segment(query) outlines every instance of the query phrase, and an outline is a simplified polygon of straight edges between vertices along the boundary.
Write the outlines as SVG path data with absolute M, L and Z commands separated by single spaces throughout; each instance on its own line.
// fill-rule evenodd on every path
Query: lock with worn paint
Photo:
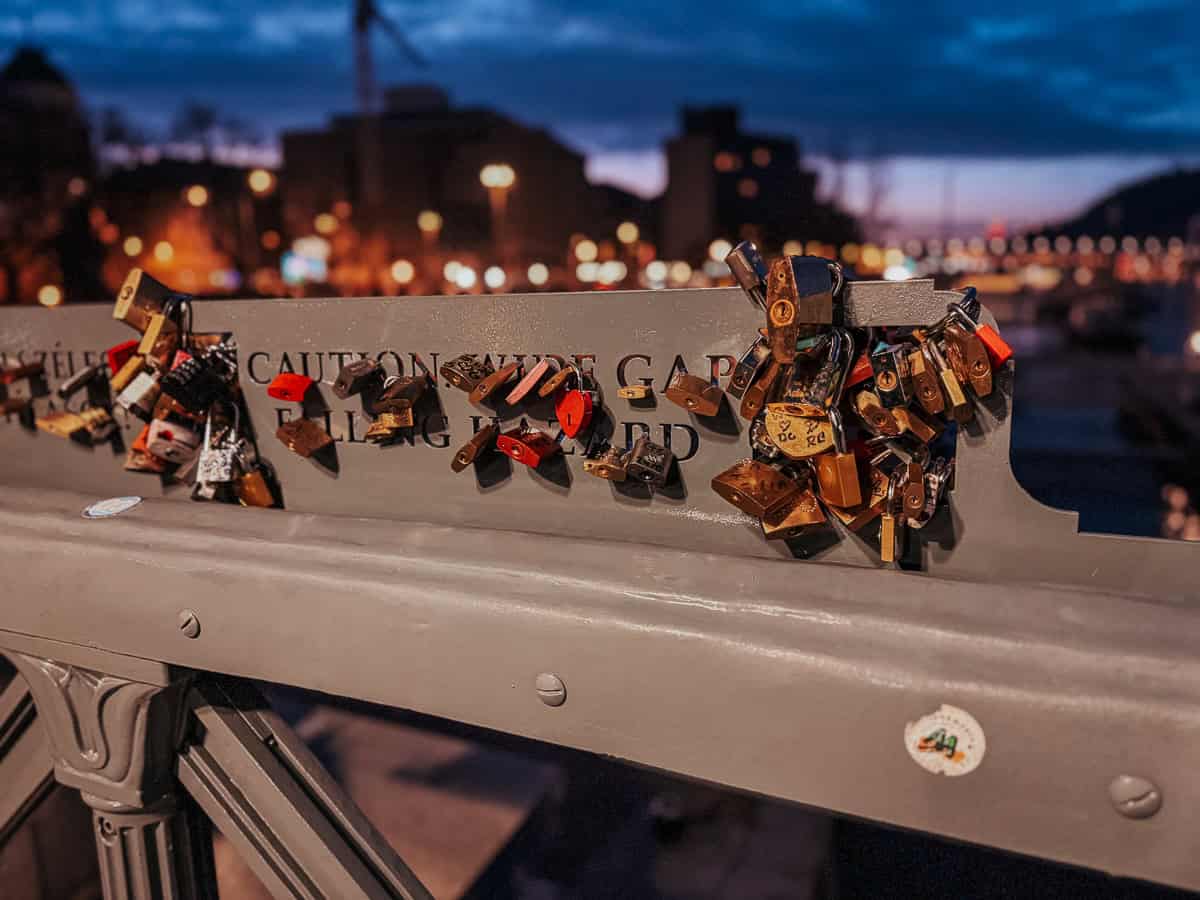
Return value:
M 461 447 L 457 450 L 451 462 L 451 467 L 454 472 L 460 472 L 475 463 L 485 452 L 493 447 L 500 432 L 499 426 L 493 423 L 483 427 L 477 432 Z
M 944 334 L 945 355 L 955 375 L 961 383 L 969 384 L 976 395 L 982 398 L 990 395 L 993 389 L 992 367 L 985 347 L 979 337 L 965 328 L 958 321 L 951 321 L 946 327 Z
M 337 398 L 345 400 L 366 390 L 380 384 L 384 381 L 384 369 L 378 361 L 364 358 L 351 361 L 341 368 L 337 377 L 332 387 L 332 391 Z
M 904 345 L 888 344 L 875 350 L 869 357 L 875 383 L 875 389 L 881 405 L 886 408 L 890 408 L 907 405 L 912 398 L 912 382 L 908 364 L 908 350 Z
M 562 452 L 562 447 L 554 438 L 542 431 L 529 427 L 519 426 L 499 435 L 496 443 L 497 449 L 516 461 L 532 468 L 537 468 L 548 459 Z
M 801 492 L 801 485 L 774 467 L 753 459 L 743 459 L 713 478 L 711 486 L 717 494 L 740 510 L 761 520 L 771 517 L 785 509 Z
M 607 480 L 619 482 L 626 480 L 628 472 L 629 452 L 619 447 L 609 445 L 598 448 L 583 460 L 583 469 L 585 473 Z
M 626 468 L 627 478 L 654 487 L 664 486 L 669 478 L 674 459 L 674 455 L 670 449 L 654 442 L 644 435 L 636 440 L 626 459 Z
M 117 396 L 116 403 L 130 413 L 144 420 L 150 419 L 161 392 L 160 380 L 147 372 L 143 371 L 136 375 L 126 388 Z
M 825 352 L 821 354 L 818 346 L 812 354 L 798 355 L 793 367 L 788 385 L 780 401 L 802 408 L 804 415 L 814 416 L 821 415 L 838 402 L 847 376 L 853 363 L 854 341 L 850 332 L 845 329 L 837 328 L 832 330 L 823 341 Z
M 856 413 L 874 434 L 893 436 L 899 435 L 904 429 L 900 419 L 895 413 L 904 411 L 899 408 L 893 410 L 885 408 L 878 394 L 868 389 L 864 389 L 856 393 L 852 399 L 853 406 Z
M 667 398 L 682 408 L 699 416 L 708 417 L 717 415 L 721 405 L 723 393 L 720 387 L 701 377 L 677 370 L 669 383 L 665 392 Z
M 790 366 L 784 366 L 772 358 L 746 391 L 741 402 L 739 412 L 742 417 L 749 420 L 756 418 L 768 401 L 773 398 L 778 389 L 779 383 L 785 380 L 790 370 Z
M 165 285 L 138 268 L 131 269 L 118 292 L 113 311 L 113 318 L 126 324 L 140 332 L 146 331 L 154 314 L 163 312 L 170 298 L 179 296 Z
M 126 389 L 129 385 L 145 368 L 145 358 L 135 353 L 127 359 L 121 367 L 110 379 L 110 389 L 115 394 L 119 394 Z
M 772 443 L 789 459 L 803 459 L 823 453 L 833 447 L 834 435 L 829 416 L 825 415 L 814 417 L 808 415 L 799 407 L 784 403 L 773 403 L 768 405 L 764 419 L 764 431 Z
M 913 392 L 921 408 L 930 415 L 941 413 L 945 407 L 945 399 L 937 376 L 920 347 L 908 353 L 908 365 L 913 387 Z
M 380 412 L 365 433 L 364 438 L 368 443 L 379 444 L 387 443 L 396 437 L 402 431 L 413 426 L 413 421 L 411 408 L 397 412 Z
M 235 404 L 233 423 L 223 429 L 214 436 L 213 429 L 213 415 L 211 409 L 205 419 L 205 427 L 197 467 L 196 482 L 210 485 L 226 483 L 231 483 L 234 479 L 239 447 L 238 440 L 238 423 L 240 414 Z
M 276 438 L 293 452 L 305 459 L 323 451 L 334 443 L 334 439 L 317 423 L 307 418 L 296 418 L 283 423 L 276 430 Z
M 155 419 L 151 422 L 147 438 L 147 448 L 151 454 L 172 463 L 180 464 L 189 461 L 196 455 L 200 448 L 201 436 L 198 432 L 180 423 L 164 419 Z
M 469 394 L 482 380 L 490 375 L 495 371 L 490 362 L 479 360 L 476 354 L 463 354 L 443 364 L 439 370 L 440 374 L 453 386 Z
M 83 431 L 85 423 L 78 413 L 66 411 L 51 411 L 35 419 L 35 425 L 37 429 L 56 436 L 66 438 L 71 438 Z
M 79 413 L 87 440 L 93 445 L 100 444 L 110 439 L 116 434 L 117 425 L 108 410 L 101 407 L 89 407 Z
M 779 511 L 760 522 L 764 538 L 771 540 L 786 540 L 801 536 L 812 526 L 824 524 L 827 519 L 819 501 L 812 489 L 805 486 L 793 500 Z
M 398 414 L 408 422 L 404 427 L 413 427 L 413 412 L 417 404 L 430 387 L 430 379 L 424 374 L 411 376 L 391 376 L 384 381 L 382 391 L 372 404 L 372 409 L 376 414 L 387 413 Z

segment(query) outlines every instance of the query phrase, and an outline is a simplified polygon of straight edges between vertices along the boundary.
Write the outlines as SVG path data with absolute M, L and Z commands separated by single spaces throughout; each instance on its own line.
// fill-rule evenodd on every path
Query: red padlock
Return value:
M 136 352 L 140 342 L 136 339 L 131 339 L 110 348 L 105 352 L 110 373 L 116 375 Z
M 178 350 L 175 354 L 171 367 L 171 371 L 179 367 L 186 361 L 192 359 L 192 355 L 186 351 L 182 350 Z
M 571 367 L 575 374 L 576 383 L 575 387 L 560 394 L 555 403 L 556 417 L 565 435 L 574 438 L 586 429 L 591 422 L 597 397 L 596 391 L 585 389 L 583 371 L 573 363 Z
M 305 395 L 314 383 L 313 379 L 305 375 L 293 373 L 280 373 L 275 377 L 267 388 L 267 392 L 270 397 L 280 400 L 291 402 L 303 402 Z
M 870 355 L 865 350 L 858 358 L 847 377 L 844 384 L 844 390 L 851 388 L 875 376 L 870 360 Z
M 975 334 L 980 340 L 987 352 L 993 369 L 999 368 L 1013 358 L 1014 354 L 1013 350 L 990 325 L 976 325 Z
M 515 460 L 536 469 L 543 461 L 563 451 L 561 445 L 549 435 L 544 432 L 527 427 L 518 427 L 500 435 L 497 439 L 496 448 Z

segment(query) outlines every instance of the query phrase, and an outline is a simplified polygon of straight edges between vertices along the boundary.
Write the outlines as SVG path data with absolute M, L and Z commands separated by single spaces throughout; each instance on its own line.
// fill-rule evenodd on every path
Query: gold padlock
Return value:
M 947 358 L 957 378 L 963 383 L 969 383 L 977 396 L 986 397 L 993 391 L 992 366 L 985 347 L 978 335 L 970 332 L 957 322 L 953 321 L 946 326 L 944 334 Z
M 831 408 L 828 414 L 834 437 L 833 451 L 817 456 L 816 463 L 817 478 L 822 498 L 831 506 L 852 507 L 863 502 L 856 460 L 853 453 L 848 452 L 840 412 L 837 408 Z
M 878 395 L 871 391 L 865 389 L 858 392 L 853 399 L 855 410 L 860 417 L 875 433 L 891 436 L 899 435 L 904 429 L 894 412 L 884 407 Z
M 631 400 L 640 400 L 647 399 L 652 392 L 649 386 L 642 384 L 622 386 L 617 390 L 617 396 L 622 399 Z
M 161 368 L 169 368 L 173 356 L 178 344 L 178 327 L 175 322 L 162 313 L 155 313 L 151 317 L 137 349 L 137 355 L 156 361 Z
M 53 411 L 35 419 L 35 424 L 37 429 L 59 437 L 70 438 L 85 429 L 86 422 L 79 414 L 66 411 Z
M 790 371 L 790 367 L 782 365 L 772 358 L 765 368 L 746 390 L 741 403 L 739 412 L 742 417 L 749 420 L 753 420 L 773 396 L 779 383 L 785 380 L 785 374 Z
M 110 388 L 113 394 L 118 394 L 125 389 L 132 380 L 141 372 L 145 365 L 145 357 L 138 354 L 133 354 L 110 380 Z
M 370 443 L 383 443 L 396 436 L 399 431 L 411 427 L 413 422 L 411 409 L 397 412 L 380 412 L 363 437 Z
M 826 520 L 826 516 L 814 492 L 809 488 L 804 488 L 794 500 L 780 511 L 768 518 L 763 519 L 761 523 L 763 534 L 766 539 L 781 540 L 790 539 L 801 535 L 809 526 L 823 524 Z
M 941 413 L 945 407 L 945 400 L 938 380 L 921 349 L 917 348 L 909 354 L 908 365 L 914 393 L 923 410 L 930 415 Z
M 940 435 L 944 430 L 939 420 L 930 421 L 914 410 L 903 407 L 896 407 L 888 410 L 904 431 L 908 431 L 921 442 L 928 444 Z
M 616 446 L 609 446 L 595 455 L 585 458 L 583 462 L 583 468 L 586 473 L 609 481 L 620 482 L 626 481 L 629 456 L 628 452 Z
M 783 454 L 792 459 L 802 459 L 818 455 L 832 448 L 834 444 L 834 433 L 829 417 L 824 415 L 817 417 L 804 415 L 800 407 L 784 403 L 770 403 L 764 417 L 764 430 L 768 438 Z
M 717 494 L 740 510 L 759 519 L 769 518 L 784 509 L 802 490 L 799 483 L 773 467 L 752 459 L 744 459 L 712 478 L 711 486 Z
M 921 348 L 937 373 L 942 385 L 951 415 L 959 424 L 969 422 L 973 417 L 973 408 L 966 396 L 960 383 L 942 354 L 935 340 L 930 339 L 923 342 Z
M 249 507 L 260 507 L 265 508 L 273 506 L 275 502 L 274 495 L 266 478 L 261 470 L 255 468 L 240 475 L 235 481 L 234 486 L 236 495 L 240 504 Z
M 129 272 L 118 293 L 113 312 L 113 318 L 129 325 L 139 332 L 144 332 L 150 323 L 151 315 L 162 312 L 168 299 L 173 292 L 163 284 L 147 274 L 139 268 L 134 268 Z
M 888 478 L 879 468 L 860 466 L 860 484 L 862 483 L 864 469 L 866 483 L 862 492 L 868 497 L 864 503 L 849 507 L 827 506 L 828 511 L 851 531 L 858 531 L 880 516 L 887 499 Z
M 720 387 L 698 376 L 683 372 L 678 370 L 671 380 L 665 392 L 667 398 L 688 411 L 700 416 L 710 417 L 716 415 L 720 409 L 723 393 Z

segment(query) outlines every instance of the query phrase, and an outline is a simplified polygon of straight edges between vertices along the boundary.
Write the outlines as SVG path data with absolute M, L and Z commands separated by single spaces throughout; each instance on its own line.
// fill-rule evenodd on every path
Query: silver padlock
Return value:
M 153 411 L 161 392 L 161 388 L 158 378 L 144 371 L 136 376 L 116 398 L 117 404 L 132 414 L 147 421 L 152 417 Z
M 201 435 L 186 426 L 163 419 L 156 419 L 151 422 L 147 440 L 147 449 L 153 455 L 172 463 L 185 463 L 195 458 L 200 446 Z
M 206 419 L 205 429 L 197 471 L 197 482 L 209 485 L 232 482 L 235 477 L 235 469 L 239 453 L 239 412 L 235 404 L 233 424 L 218 434 L 214 445 L 212 429 L 212 413 L 211 408 Z

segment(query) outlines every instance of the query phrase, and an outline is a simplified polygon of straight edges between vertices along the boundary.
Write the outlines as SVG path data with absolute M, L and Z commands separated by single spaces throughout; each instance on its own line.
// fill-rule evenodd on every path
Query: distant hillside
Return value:
M 1084 234 L 1095 237 L 1106 234 L 1117 236 L 1130 235 L 1140 238 L 1153 235 L 1163 240 L 1173 236 L 1188 237 L 1190 228 L 1193 236 L 1200 236 L 1200 170 L 1177 169 L 1124 187 L 1099 200 L 1079 216 L 1050 231 L 1075 237 Z

